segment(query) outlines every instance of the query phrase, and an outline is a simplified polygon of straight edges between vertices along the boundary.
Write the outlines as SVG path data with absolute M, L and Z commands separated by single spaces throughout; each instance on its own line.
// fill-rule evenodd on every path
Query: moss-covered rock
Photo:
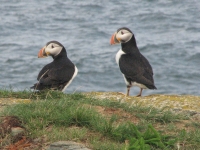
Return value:
M 108 99 L 123 102 L 130 103 L 130 106 L 134 105 L 135 106 L 148 106 L 157 108 L 161 109 L 177 111 L 182 111 L 199 112 L 200 114 L 200 96 L 184 95 L 152 95 L 139 97 L 131 96 L 127 97 L 123 94 L 118 92 L 88 92 L 90 93 L 86 93 L 86 95 L 91 96 L 95 98 L 102 99 Z

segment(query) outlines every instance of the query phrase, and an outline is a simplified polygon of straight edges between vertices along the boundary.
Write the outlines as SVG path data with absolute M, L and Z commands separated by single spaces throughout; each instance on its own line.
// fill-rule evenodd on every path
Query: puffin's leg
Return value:
M 140 97 L 142 94 L 142 90 L 144 89 L 140 88 L 140 93 L 135 97 Z
M 129 96 L 130 88 L 130 86 L 127 86 L 127 91 L 126 96 Z

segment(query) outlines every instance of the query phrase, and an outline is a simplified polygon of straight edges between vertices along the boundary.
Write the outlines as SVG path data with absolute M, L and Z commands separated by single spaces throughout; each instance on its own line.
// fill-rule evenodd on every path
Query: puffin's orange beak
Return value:
M 118 43 L 119 43 L 119 42 L 116 37 L 116 33 L 114 33 L 111 38 L 110 41 L 111 46 L 112 45 Z
M 42 58 L 47 57 L 47 54 L 45 52 L 45 47 L 44 47 L 41 49 L 40 50 L 38 53 L 38 58 Z

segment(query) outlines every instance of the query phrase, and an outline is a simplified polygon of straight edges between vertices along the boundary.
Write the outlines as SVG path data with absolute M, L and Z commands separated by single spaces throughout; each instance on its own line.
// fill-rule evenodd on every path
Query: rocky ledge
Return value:
M 154 107 L 160 109 L 166 110 L 170 110 L 174 112 L 193 112 L 200 113 L 200 96 L 186 95 L 151 95 L 139 97 L 132 96 L 126 97 L 124 94 L 116 92 L 90 92 L 85 94 L 88 96 L 91 96 L 95 98 L 102 99 L 109 99 L 114 101 L 118 101 L 122 103 L 129 103 L 131 107 L 132 106 L 137 106 L 150 107 Z

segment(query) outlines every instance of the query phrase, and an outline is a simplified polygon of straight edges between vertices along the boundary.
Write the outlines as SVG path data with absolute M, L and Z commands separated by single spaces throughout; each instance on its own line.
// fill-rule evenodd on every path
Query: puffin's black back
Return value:
M 122 55 L 119 61 L 119 66 L 121 71 L 124 75 L 128 82 L 136 82 L 142 84 L 143 84 L 150 89 L 156 89 L 153 78 L 153 71 L 151 66 L 147 59 L 142 55 L 137 47 L 136 41 L 134 35 L 133 35 L 131 39 L 127 42 L 125 43 L 121 43 L 122 49 L 126 54 Z

